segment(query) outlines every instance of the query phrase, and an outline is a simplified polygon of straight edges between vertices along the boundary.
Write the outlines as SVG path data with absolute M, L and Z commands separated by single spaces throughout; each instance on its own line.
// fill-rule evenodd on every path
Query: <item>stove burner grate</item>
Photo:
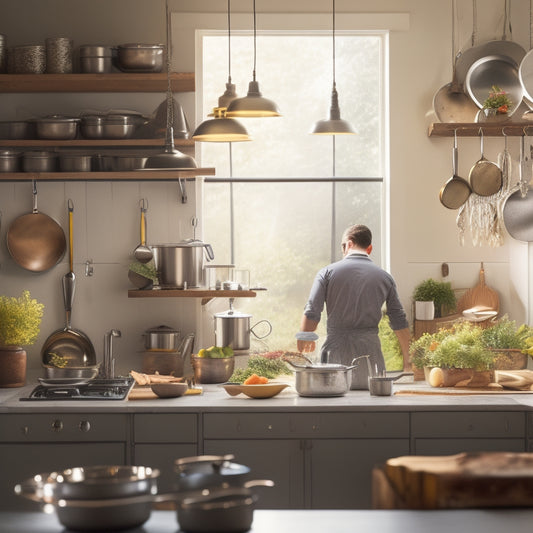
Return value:
M 134 382 L 133 378 L 129 377 L 124 378 L 102 379 L 94 379 L 84 384 L 48 386 L 40 385 L 33 389 L 28 397 L 20 398 L 20 401 L 32 401 L 67 400 L 71 401 L 90 400 L 121 400 L 126 399 L 129 392 L 133 386 Z

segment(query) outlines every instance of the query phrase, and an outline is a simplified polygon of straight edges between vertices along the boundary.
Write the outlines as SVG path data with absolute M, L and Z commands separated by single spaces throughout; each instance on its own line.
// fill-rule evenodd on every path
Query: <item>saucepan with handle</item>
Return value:
M 458 155 L 457 138 L 457 130 L 454 130 L 454 145 L 452 153 L 452 165 L 453 173 L 452 175 L 441 189 L 439 194 L 439 198 L 442 204 L 449 209 L 458 209 L 466 202 L 472 191 L 468 182 L 457 174 Z

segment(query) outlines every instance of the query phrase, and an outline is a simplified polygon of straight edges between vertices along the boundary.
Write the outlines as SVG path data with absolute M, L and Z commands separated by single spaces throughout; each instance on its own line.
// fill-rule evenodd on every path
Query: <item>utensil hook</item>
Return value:
M 32 178 L 32 210 L 33 214 L 38 213 L 37 202 L 37 187 L 36 180 Z
M 146 213 L 146 212 L 148 208 L 148 200 L 145 198 L 143 198 L 139 200 L 139 204 L 142 211 Z

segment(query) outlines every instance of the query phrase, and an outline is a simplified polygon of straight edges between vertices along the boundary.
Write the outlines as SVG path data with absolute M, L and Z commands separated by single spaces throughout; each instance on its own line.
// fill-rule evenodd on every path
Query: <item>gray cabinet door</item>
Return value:
M 0 487 L 0 510 L 19 510 L 38 511 L 38 504 L 15 495 L 13 489 L 16 484 L 37 474 L 65 469 L 71 467 L 97 465 L 126 465 L 125 443 L 114 442 L 116 443 L 37 443 L 33 444 L 21 443 L 12 443 L 0 444 L 0 469 L 2 480 Z
M 311 482 L 307 488 L 310 494 L 310 507 L 316 509 L 371 509 L 371 486 L 372 470 L 375 465 L 383 464 L 386 460 L 390 458 L 409 454 L 409 438 L 403 439 L 316 439 L 310 442 L 305 454 L 310 456 L 310 462 L 309 469 Z
M 266 440 L 245 439 L 229 440 L 204 440 L 204 453 L 220 455 L 230 453 L 235 456 L 235 462 L 249 466 L 251 470 L 250 479 L 272 479 L 276 486 L 272 488 L 260 487 L 254 489 L 259 496 L 257 507 L 263 509 L 277 509 L 304 508 L 304 481 L 303 467 L 304 455 L 302 450 L 303 440 L 270 439 Z

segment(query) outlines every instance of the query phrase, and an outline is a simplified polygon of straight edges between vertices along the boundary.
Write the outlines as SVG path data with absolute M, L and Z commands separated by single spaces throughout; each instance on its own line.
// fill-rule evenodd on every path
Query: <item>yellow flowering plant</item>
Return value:
M 0 346 L 10 346 L 8 345 L 23 346 L 30 345 L 34 343 L 40 331 L 40 325 L 43 317 L 44 305 L 36 300 L 31 298 L 29 291 L 24 290 L 19 298 L 14 297 L 0 296 Z

